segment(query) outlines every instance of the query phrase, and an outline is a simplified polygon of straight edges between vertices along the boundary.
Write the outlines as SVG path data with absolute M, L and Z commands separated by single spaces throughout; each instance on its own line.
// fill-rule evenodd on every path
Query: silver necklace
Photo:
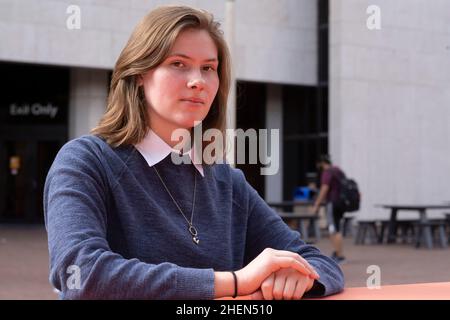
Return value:
M 190 221 L 189 221 L 172 195 L 169 190 L 155 166 L 153 166 L 154 169 L 159 178 L 167 192 L 182 215 L 188 224 L 188 230 L 192 237 L 193 242 L 197 245 L 199 244 L 198 232 L 196 228 L 194 227 L 193 222 L 193 217 L 195 205 L 196 187 L 196 174 L 194 170 L 194 185 L 193 198 L 193 202 L 191 216 Z

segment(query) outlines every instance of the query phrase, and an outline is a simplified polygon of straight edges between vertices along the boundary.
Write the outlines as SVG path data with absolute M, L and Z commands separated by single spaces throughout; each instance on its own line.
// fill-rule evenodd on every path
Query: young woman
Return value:
M 178 148 L 179 141 L 172 141 L 172 132 L 183 128 L 189 133 L 199 121 L 203 130 L 212 129 L 224 130 L 230 71 L 229 54 L 218 24 L 208 12 L 184 6 L 164 6 L 151 11 L 137 26 L 117 61 L 113 74 L 106 113 L 91 135 L 72 140 L 60 150 L 48 174 L 44 194 L 44 205 L 50 256 L 50 281 L 61 293 L 63 299 L 209 299 L 229 296 L 250 295 L 258 299 L 298 299 L 305 295 L 328 295 L 343 290 L 343 275 L 337 264 L 313 247 L 304 243 L 297 232 L 291 231 L 246 181 L 242 172 L 225 164 L 205 164 L 195 160 L 197 147 Z M 195 161 L 174 164 L 173 154 Z

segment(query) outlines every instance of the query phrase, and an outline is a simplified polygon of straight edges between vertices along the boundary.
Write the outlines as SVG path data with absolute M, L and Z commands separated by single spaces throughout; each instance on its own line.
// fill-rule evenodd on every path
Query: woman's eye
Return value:
M 178 68 L 184 67 L 184 64 L 183 63 L 179 61 L 176 61 L 171 64 Z
M 212 66 L 205 66 L 203 67 L 204 71 L 215 71 L 215 68 Z

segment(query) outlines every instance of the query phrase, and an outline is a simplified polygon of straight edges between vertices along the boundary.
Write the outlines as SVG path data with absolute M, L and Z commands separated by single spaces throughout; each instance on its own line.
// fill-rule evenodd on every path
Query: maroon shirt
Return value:
M 339 167 L 335 166 L 330 166 L 332 167 L 328 169 L 323 171 L 321 175 L 321 185 L 325 184 L 329 186 L 329 190 L 326 197 L 326 201 L 329 202 L 335 203 L 338 201 L 340 189 L 340 185 L 339 180 L 345 177 L 345 175 L 341 169 Z

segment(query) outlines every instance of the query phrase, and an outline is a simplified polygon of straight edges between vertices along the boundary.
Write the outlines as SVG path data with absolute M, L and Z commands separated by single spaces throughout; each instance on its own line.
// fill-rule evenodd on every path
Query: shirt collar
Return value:
M 141 154 L 147 162 L 150 167 L 154 166 L 165 158 L 173 152 L 178 154 L 179 150 L 174 149 L 163 140 L 153 131 L 150 128 L 146 135 L 142 141 L 135 145 L 136 148 Z M 195 140 L 193 146 L 190 150 L 183 153 L 183 155 L 188 154 L 191 160 L 195 167 L 204 178 L 204 171 L 202 165 L 194 161 Z

